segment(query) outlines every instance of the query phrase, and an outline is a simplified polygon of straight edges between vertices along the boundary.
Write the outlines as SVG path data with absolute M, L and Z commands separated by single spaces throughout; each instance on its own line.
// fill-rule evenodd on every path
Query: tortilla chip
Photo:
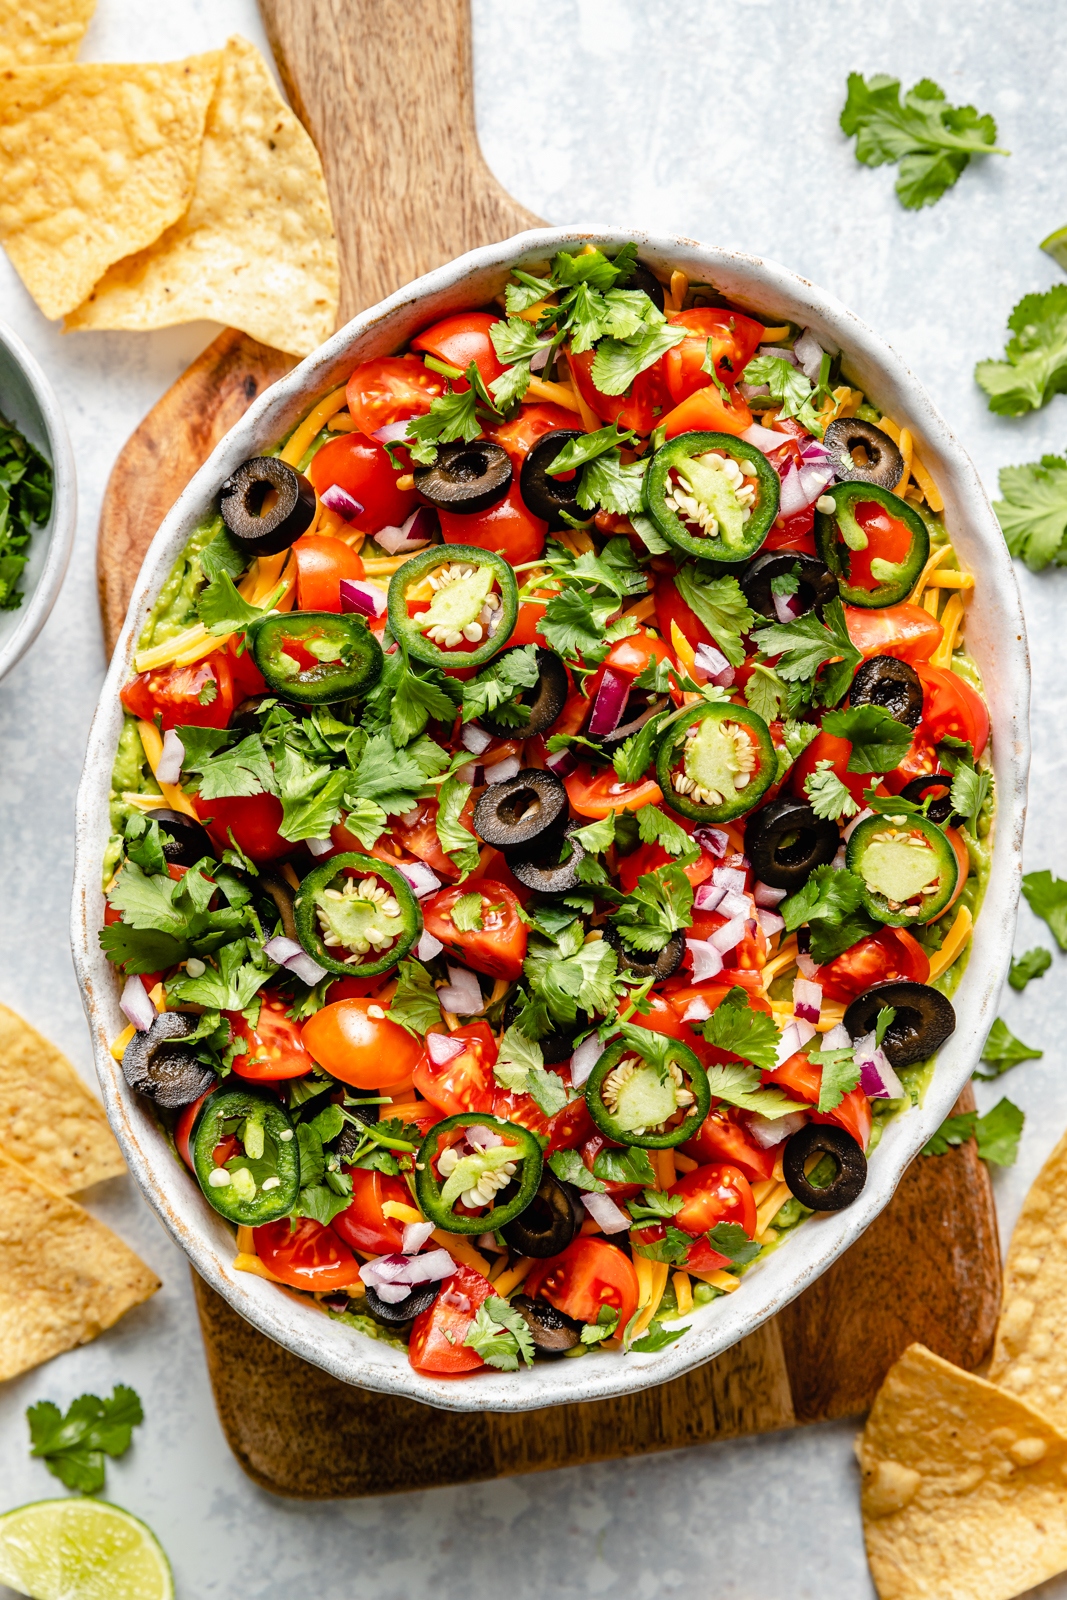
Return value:
M 1005 1265 L 1004 1291 L 989 1379 L 1027 1400 L 1067 1432 L 1067 1135 L 1063 1136 L 1045 1163 L 1027 1195 L 1013 1233 Z
M 161 1287 L 156 1275 L 114 1234 L 75 1202 L 51 1192 L 13 1162 L 0 1157 L 0 1380 L 8 1379 L 65 1351 L 92 1340 Z
M 1067 1440 L 1046 1417 L 987 1381 L 960 1370 L 917 1343 L 908 1348 L 887 1375 L 856 1448 L 863 1476 L 862 1509 L 869 1564 L 881 1600 L 1009 1600 L 1067 1568 Z
M 95 9 L 95 0 L 0 0 L 0 68 L 61 64 L 75 59 L 79 45 Z
M 194 190 L 205 117 L 217 81 L 221 52 L 211 52 L 182 61 L 131 65 L 101 64 L 32 67 L 0 71 L 0 241 L 45 316 L 56 318 L 77 307 L 112 263 L 152 243 L 185 212 Z
M 149 248 L 114 265 L 64 324 L 69 329 L 151 329 L 205 317 L 236 327 L 265 344 L 301 357 L 309 353 L 335 330 L 339 300 L 339 267 L 329 202 L 319 155 L 305 129 L 283 101 L 259 52 L 243 38 L 229 39 L 216 95 L 209 110 L 195 194 L 185 215 Z
M 51 1189 L 64 1195 L 126 1172 L 126 1166 L 102 1108 L 65 1056 L 12 1010 L 0 1004 L 0 1154 L 14 1160 Z

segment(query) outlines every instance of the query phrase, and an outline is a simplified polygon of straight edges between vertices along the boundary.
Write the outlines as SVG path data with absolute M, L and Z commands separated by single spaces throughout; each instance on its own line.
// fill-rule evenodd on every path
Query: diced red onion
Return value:
M 852 1048 L 851 1035 L 843 1023 L 838 1023 L 824 1035 L 821 1044 L 821 1049 L 825 1051 Z
M 704 883 L 697 888 L 694 900 L 695 909 L 709 912 L 717 910 L 727 891 L 712 884 Z
M 374 1286 L 379 1298 L 387 1303 L 398 1303 L 406 1299 L 411 1291 L 409 1286 L 405 1284 L 398 1284 L 382 1283 Z
M 780 358 L 785 360 L 794 367 L 798 367 L 799 363 L 792 350 L 788 348 L 775 346 L 761 346 L 758 352 L 759 356 Z
M 712 884 L 727 891 L 735 891 L 744 892 L 746 888 L 746 876 L 744 871 L 734 866 L 722 866 L 713 869 L 712 878 Z
M 462 1053 L 466 1047 L 467 1041 L 440 1032 L 430 1031 L 425 1037 L 427 1053 L 432 1063 L 437 1066 L 442 1066 Z
M 747 919 L 743 916 L 738 916 L 733 918 L 710 935 L 708 942 L 717 950 L 724 955 L 735 949 L 747 932 Z
M 517 775 L 521 769 L 521 761 L 517 755 L 512 755 L 503 760 L 485 768 L 485 782 L 490 785 L 498 784 L 509 780 Z
M 804 441 L 801 450 L 802 460 L 806 463 L 830 464 L 833 460 L 832 454 L 822 441 L 812 438 Z
M 709 940 L 687 939 L 686 946 L 692 960 L 692 975 L 695 984 L 716 976 L 723 970 L 722 951 Z
M 338 484 L 332 484 L 320 494 L 320 500 L 328 509 L 342 516 L 346 521 L 350 522 L 364 512 L 364 506 L 347 491 Z
M 596 1033 L 593 1033 L 581 1043 L 573 1053 L 570 1064 L 572 1085 L 577 1089 L 587 1081 L 606 1046 L 601 1044 Z
M 471 1299 L 452 1285 L 449 1285 L 441 1293 L 439 1303 L 443 1306 L 451 1306 L 466 1314 L 473 1310 Z
M 721 915 L 729 919 L 734 917 L 741 916 L 748 918 L 752 917 L 752 901 L 750 895 L 730 889 L 726 891 L 717 909 Z
M 396 868 L 407 881 L 416 897 L 420 899 L 442 887 L 442 881 L 427 864 L 421 861 L 414 862 L 396 862 Z
M 180 780 L 182 764 L 185 756 L 184 747 L 176 731 L 172 728 L 167 731 L 164 737 L 162 752 L 155 773 L 158 783 L 177 784 Z
M 481 755 L 492 742 L 492 735 L 478 726 L 475 722 L 463 724 L 460 731 L 460 744 L 474 755 Z
M 582 1192 L 580 1196 L 582 1203 L 605 1234 L 619 1233 L 629 1228 L 631 1220 L 607 1194 L 602 1192 Z
M 806 463 L 799 468 L 793 461 L 782 477 L 779 506 L 779 516 L 790 517 L 804 510 L 815 501 L 833 481 L 834 476 L 832 468 L 827 464 L 818 462 Z
M 484 1009 L 484 1000 L 476 976 L 468 969 L 448 963 L 449 984 L 437 989 L 437 997 L 441 1005 L 448 1011 L 458 1015 L 476 1015 Z
M 715 646 L 702 642 L 696 649 L 694 658 L 696 665 L 715 686 L 728 687 L 734 683 L 735 671 L 726 658 Z
M 711 855 L 719 859 L 724 858 L 729 842 L 728 835 L 720 829 L 709 827 L 700 827 L 695 829 L 692 836 L 695 842 Z
M 841 844 L 838 849 L 833 860 L 830 864 L 835 871 L 840 871 L 845 869 L 847 864 L 847 845 Z
M 864 808 L 859 811 L 857 815 L 850 820 L 844 829 L 842 834 L 843 842 L 846 844 L 850 841 L 852 834 L 859 825 L 868 818 L 876 814 L 869 808 Z
M 780 595 L 772 592 L 772 597 L 776 618 L 780 624 L 787 624 L 796 619 L 799 614 L 799 608 L 794 604 L 793 597 Z
M 500 1146 L 503 1142 L 503 1138 L 492 1129 L 484 1125 L 476 1123 L 467 1128 L 465 1136 L 467 1144 L 474 1149 L 485 1150 Z
M 419 960 L 425 962 L 432 960 L 443 951 L 443 944 L 430 933 L 424 929 L 416 947 L 416 955 Z
M 484 782 L 484 768 L 480 762 L 471 761 L 456 769 L 455 775 L 461 782 L 469 784 L 473 787 L 480 787 Z
M 816 1029 L 809 1021 L 793 1020 L 788 1023 L 779 1041 L 776 1056 L 775 1068 L 779 1067 L 787 1060 L 803 1048 L 815 1035 Z
M 763 1149 L 770 1149 L 780 1144 L 803 1126 L 806 1119 L 803 1112 L 797 1111 L 775 1119 L 766 1118 L 757 1113 L 743 1114 L 744 1125 L 754 1142 Z
M 391 443 L 404 440 L 407 435 L 410 419 L 404 419 L 386 424 L 374 432 L 372 436 L 375 440 L 383 444 Z
M 545 764 L 547 769 L 551 770 L 554 774 L 562 778 L 567 776 L 575 770 L 578 764 L 576 759 L 570 750 L 564 749 L 547 757 Z
M 387 608 L 387 596 L 379 587 L 372 583 L 360 580 L 342 579 L 340 585 L 341 611 L 346 614 L 357 614 L 375 618 L 380 617 Z
M 443 1279 L 456 1273 L 455 1263 L 446 1249 L 440 1248 L 421 1254 L 390 1254 L 365 1263 L 360 1268 L 359 1275 L 363 1282 L 372 1286 L 386 1299 L 394 1303 L 404 1295 L 397 1297 L 382 1294 L 383 1287 L 406 1286 L 405 1292 L 416 1284 Z
M 753 896 L 756 906 L 768 909 L 775 909 L 787 895 L 788 891 L 785 889 L 773 887 L 757 880 L 753 889 Z
M 785 927 L 785 920 L 777 913 L 760 907 L 756 913 L 756 921 L 761 930 L 768 938 L 777 933 L 781 933 Z
M 137 1031 L 148 1031 L 157 1017 L 156 1009 L 139 976 L 130 976 L 125 983 L 120 1000 L 120 1009 Z
M 795 1017 L 815 1024 L 819 1019 L 823 996 L 823 988 L 803 977 L 799 977 L 794 980 L 792 995 Z
M 480 1249 L 489 1253 L 506 1254 L 508 1247 L 499 1245 L 494 1232 L 487 1232 L 477 1236 L 477 1244 Z
M 712 1013 L 704 997 L 699 995 L 690 1001 L 683 1015 L 682 1020 L 689 1023 L 703 1021 L 707 1019 Z
M 294 974 L 310 986 L 317 984 L 326 974 L 326 969 L 320 966 L 311 956 L 306 953 L 301 945 L 283 935 L 278 935 L 265 943 L 263 947 L 264 952 L 270 959 Z
M 743 854 L 733 853 L 725 857 L 723 865 L 727 868 L 745 872 L 751 870 L 751 863 L 748 857 Z
M 802 334 L 794 343 L 793 354 L 801 370 L 813 385 L 818 381 L 824 352 L 809 327 L 805 328 Z
M 791 436 L 765 427 L 754 422 L 740 437 L 760 450 L 766 455 L 774 454 L 789 442 Z M 754 386 L 753 393 L 769 392 L 768 386 Z
M 622 719 L 632 684 L 632 677 L 608 667 L 596 695 L 588 727 L 589 737 L 594 738 L 603 737 L 613 732 Z
M 312 855 L 317 856 L 325 855 L 334 848 L 332 837 L 328 835 L 323 837 L 308 838 L 303 841 Z
M 905 1093 L 904 1088 L 882 1049 L 876 1042 L 877 1034 L 873 1031 L 856 1042 L 854 1049 L 854 1059 L 861 1070 L 860 1085 L 869 1098 L 903 1098 Z
M 810 979 L 816 978 L 820 969 L 807 952 L 799 952 L 797 958 L 797 967 L 803 976 Z
M 434 1224 L 430 1221 L 422 1221 L 415 1223 L 409 1223 L 404 1226 L 402 1240 L 402 1250 L 404 1254 L 409 1255 L 417 1254 L 432 1234 L 434 1230 Z
M 530 359 L 529 366 L 531 373 L 537 374 L 543 371 L 548 359 L 553 338 L 550 334 L 543 342 L 543 348 L 535 353 Z
M 394 555 L 418 548 L 430 542 L 439 526 L 436 514 L 430 507 L 420 506 L 410 514 L 401 527 L 390 525 L 378 530 L 374 535 L 376 542 L 390 554 Z

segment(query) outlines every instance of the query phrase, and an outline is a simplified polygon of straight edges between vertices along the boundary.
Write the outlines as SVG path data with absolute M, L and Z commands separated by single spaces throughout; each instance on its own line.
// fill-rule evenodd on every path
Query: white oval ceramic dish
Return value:
M 0 611 L 0 679 L 6 675 L 32 644 L 53 607 L 65 575 L 72 546 L 76 517 L 76 484 L 74 459 L 66 427 L 52 386 L 34 356 L 11 328 L 0 322 L 0 414 L 42 452 L 52 465 L 54 480 L 53 507 L 48 523 L 33 533 L 20 585 L 23 601 L 17 609 Z
M 533 231 L 475 251 L 424 277 L 356 319 L 262 396 L 216 449 L 163 523 L 146 557 L 93 723 L 79 796 L 71 939 L 108 1114 L 134 1175 L 165 1225 L 206 1281 L 250 1322 L 291 1351 L 352 1383 L 456 1410 L 522 1410 L 634 1391 L 677 1376 L 729 1347 L 795 1297 L 856 1239 L 888 1202 L 906 1166 L 944 1119 L 979 1059 L 1008 963 L 1019 888 L 1028 760 L 1028 662 L 1022 613 L 1012 565 L 977 473 L 916 380 L 887 345 L 834 299 L 782 267 L 689 240 L 595 227 Z M 117 983 L 96 942 L 103 915 L 100 866 L 108 834 L 108 785 L 122 715 L 119 696 L 145 616 L 191 532 L 213 504 L 220 484 L 241 462 L 273 445 L 321 395 L 345 380 L 358 361 L 394 351 L 430 321 L 458 308 L 482 306 L 500 291 L 511 265 L 533 262 L 590 240 L 611 250 L 635 238 L 646 261 L 708 281 L 748 311 L 811 326 L 823 345 L 841 349 L 847 374 L 884 410 L 909 427 L 945 498 L 945 519 L 962 563 L 977 579 L 976 601 L 967 623 L 967 642 L 983 671 L 992 717 L 998 815 L 992 871 L 969 965 L 955 997 L 958 1029 L 942 1051 L 925 1105 L 892 1123 L 872 1159 L 866 1189 L 848 1210 L 814 1217 L 745 1278 L 739 1292 L 695 1310 L 689 1333 L 661 1353 L 549 1363 L 515 1375 L 487 1371 L 455 1381 L 416 1374 L 404 1352 L 371 1340 L 268 1282 L 233 1270 L 234 1234 L 202 1198 L 145 1107 L 129 1090 L 108 1045 L 123 1027 Z

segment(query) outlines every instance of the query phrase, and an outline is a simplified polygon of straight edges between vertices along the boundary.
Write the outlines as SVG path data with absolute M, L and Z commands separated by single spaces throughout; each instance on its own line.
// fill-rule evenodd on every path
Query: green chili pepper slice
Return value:
M 360 852 L 340 854 L 312 870 L 302 881 L 294 903 L 297 938 L 309 955 L 330 973 L 351 976 L 372 976 L 392 968 L 408 953 L 421 935 L 423 924 L 420 908 L 408 882 L 397 870 Z
M 833 512 L 816 511 L 815 532 L 818 553 L 838 582 L 841 599 L 854 607 L 881 608 L 904 601 L 914 586 L 929 556 L 929 535 L 924 522 L 912 506 L 885 488 L 865 482 L 852 481 L 838 484 L 825 493 L 835 503 Z
M 228 1221 L 247 1226 L 258 1226 L 288 1215 L 297 1201 L 300 1187 L 299 1146 L 288 1113 L 273 1096 L 248 1087 L 239 1090 L 220 1088 L 205 1101 L 197 1120 L 192 1140 L 192 1155 L 196 1177 L 209 1204 Z
M 596 1062 L 586 1087 L 586 1100 L 592 1118 L 602 1133 L 619 1144 L 654 1149 L 673 1147 L 694 1136 L 708 1113 L 711 1095 L 706 1074 L 694 1052 L 682 1042 L 638 1027 L 625 1027 L 623 1037 L 610 1045 Z
M 693 706 L 690 712 L 672 725 L 658 748 L 656 762 L 657 779 L 668 804 L 682 815 L 704 824 L 730 821 L 753 809 L 777 777 L 777 757 L 767 724 L 749 708 L 724 702 Z
M 542 1147 L 536 1136 L 527 1129 L 486 1114 L 470 1113 L 451 1116 L 430 1129 L 416 1159 L 416 1195 L 424 1215 L 441 1229 L 460 1234 L 479 1234 L 505 1226 L 530 1205 L 540 1185 L 543 1165 Z M 467 1128 L 488 1129 L 501 1142 L 484 1146 L 464 1138 Z
M 846 853 L 846 867 L 862 879 L 864 903 L 871 917 L 892 927 L 906 927 L 930 922 L 944 911 L 952 899 L 959 880 L 959 862 L 952 844 L 941 828 L 920 815 L 876 815 L 860 823 L 851 834 Z
M 361 616 L 310 611 L 267 616 L 250 629 L 251 648 L 254 659 L 270 690 L 292 701 L 312 705 L 327 704 L 351 699 L 371 686 L 380 675 L 384 658 L 381 646 Z
M 403 643 L 412 658 L 442 668 L 464 668 L 484 664 L 504 646 L 514 629 L 518 612 L 518 589 L 512 569 L 498 553 L 473 546 L 433 545 L 402 565 L 391 577 L 388 594 L 389 625 L 394 636 Z M 423 609 L 411 611 L 413 604 Z
M 762 545 L 779 511 L 780 477 L 759 448 L 728 434 L 693 432 L 679 435 L 662 446 L 653 458 L 646 478 L 646 497 L 650 515 L 664 537 L 679 550 L 707 560 L 734 563 L 750 558 Z

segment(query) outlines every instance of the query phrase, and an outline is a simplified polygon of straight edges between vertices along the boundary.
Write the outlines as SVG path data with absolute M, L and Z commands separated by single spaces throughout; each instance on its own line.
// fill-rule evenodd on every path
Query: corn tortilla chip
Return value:
M 0 1380 L 6 1380 L 65 1351 L 92 1340 L 161 1287 L 154 1273 L 113 1233 L 72 1200 L 52 1192 L 11 1161 L 0 1157 Z
M 74 60 L 81 40 L 95 9 L 95 0 L 0 0 L 0 68 L 40 65 L 55 65 Z
M 96 64 L 32 67 L 0 71 L 0 241 L 45 316 L 56 318 L 77 307 L 112 263 L 150 244 L 185 212 L 194 191 L 205 117 L 218 75 L 220 51 L 178 61 L 132 65 Z
M 282 100 L 259 52 L 241 37 L 228 40 L 216 95 L 209 109 L 195 194 L 185 215 L 149 248 L 114 265 L 66 322 L 67 329 L 150 329 L 206 317 L 237 327 L 263 343 L 296 355 L 306 355 L 335 330 L 339 298 L 339 267 L 330 209 L 320 158 L 307 132 Z
M 881 1600 L 1009 1600 L 1067 1568 L 1067 1439 L 1037 1411 L 987 1381 L 960 1370 L 917 1343 L 908 1348 L 887 1375 L 856 1448 L 863 1476 L 862 1511 L 870 1570 Z
M 14 1160 L 50 1188 L 63 1195 L 126 1172 L 125 1163 L 102 1108 L 65 1056 L 12 1010 L 0 1004 L 0 1154 Z
M 1005 1265 L 1004 1292 L 989 1379 L 1034 1404 L 1067 1432 L 1067 1134 L 1054 1149 L 1029 1190 L 1013 1233 Z

